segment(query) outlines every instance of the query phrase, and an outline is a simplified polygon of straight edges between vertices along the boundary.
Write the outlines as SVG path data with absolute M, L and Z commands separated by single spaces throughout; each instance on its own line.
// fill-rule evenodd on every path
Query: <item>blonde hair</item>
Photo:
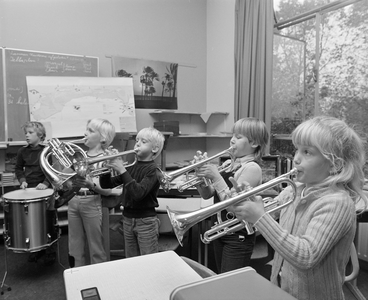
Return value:
M 363 167 L 365 163 L 365 158 L 364 143 L 357 133 L 343 121 L 330 116 L 319 116 L 306 121 L 299 125 L 292 133 L 292 141 L 295 146 L 300 145 L 313 146 L 317 148 L 321 153 L 332 165 L 330 175 L 318 187 L 327 186 L 336 187 L 342 184 L 355 202 L 361 197 L 367 204 L 367 199 L 362 190 L 364 183 L 364 176 Z
M 153 159 L 157 158 L 161 152 L 163 148 L 165 140 L 165 138 L 163 134 L 159 131 L 156 129 L 152 127 L 142 128 L 138 133 L 136 137 L 143 136 L 153 144 L 153 146 L 157 147 L 158 149 L 158 151 L 153 155 Z
M 90 126 L 97 131 L 98 131 L 104 141 L 104 142 L 101 143 L 101 148 L 105 149 L 111 144 L 114 139 L 115 135 L 115 129 L 114 125 L 107 120 L 105 119 L 95 118 L 87 121 L 87 126 L 89 125 Z
M 232 130 L 233 134 L 240 134 L 245 136 L 248 138 L 249 142 L 253 142 L 254 144 L 258 145 L 255 151 L 255 159 L 257 160 L 261 159 L 262 155 L 263 155 L 269 139 L 269 134 L 265 123 L 255 118 L 242 118 L 237 121 L 233 126 Z
M 34 121 L 30 121 L 26 123 L 22 126 L 22 128 L 24 131 L 25 134 L 27 129 L 28 128 L 33 128 L 42 142 L 43 142 L 46 137 L 46 131 L 44 126 L 42 123 Z

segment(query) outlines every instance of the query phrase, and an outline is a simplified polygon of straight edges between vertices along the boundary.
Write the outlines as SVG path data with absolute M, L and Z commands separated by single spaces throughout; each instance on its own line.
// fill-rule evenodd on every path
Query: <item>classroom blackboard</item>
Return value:
M 69 76 L 98 77 L 98 72 L 99 62 L 97 57 L 90 57 L 86 56 L 24 50 L 5 48 L 3 52 L 3 66 L 5 70 L 4 80 L 5 91 L 5 112 L 7 116 L 7 123 L 5 137 L 8 141 L 25 141 L 24 133 L 21 127 L 25 122 L 29 121 L 30 117 L 26 81 L 26 76 Z
M 5 101 L 0 101 L 0 141 L 5 141 L 5 116 Z M 4 97 L 4 83 L 3 78 L 4 74 L 3 61 L 3 51 L 4 50 L 0 49 L 0 99 L 3 99 Z

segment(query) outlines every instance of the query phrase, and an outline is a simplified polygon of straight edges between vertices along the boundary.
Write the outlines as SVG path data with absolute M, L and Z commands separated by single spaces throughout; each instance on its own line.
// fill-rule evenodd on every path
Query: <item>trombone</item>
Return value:
M 161 171 L 162 177 L 160 180 L 160 184 L 163 190 L 167 193 L 170 189 L 170 185 L 171 181 L 180 176 L 196 169 L 200 167 L 210 161 L 221 156 L 226 155 L 230 155 L 232 162 L 230 166 L 225 167 L 230 169 L 233 164 L 234 159 L 233 158 L 233 147 L 231 147 L 211 157 L 202 160 L 198 162 L 188 166 L 172 172 L 168 173 Z M 204 181 L 195 176 L 189 184 L 184 184 L 183 186 L 179 186 L 178 189 L 181 193 L 185 189 L 193 185 L 199 184 Z M 222 170 L 220 165 L 219 170 L 220 172 L 225 171 L 223 167 Z
M 256 195 L 263 191 L 283 183 L 288 183 L 292 187 L 294 196 L 293 198 L 281 205 L 277 205 L 277 200 L 265 203 L 265 209 L 267 213 L 273 213 L 291 204 L 296 199 L 296 185 L 292 179 L 289 178 L 293 175 L 296 175 L 298 169 L 294 168 L 289 172 L 282 175 L 276 178 L 256 187 L 249 191 L 242 192 L 231 198 L 201 209 L 192 212 L 181 214 L 171 210 L 167 205 L 167 212 L 175 234 L 181 246 L 183 246 L 183 238 L 185 233 L 193 226 L 198 223 L 215 214 L 220 212 L 230 206 L 244 201 L 248 198 Z M 200 237 L 203 243 L 207 244 L 220 237 L 237 231 L 245 227 L 246 228 L 251 226 L 248 223 L 235 218 L 224 222 L 219 219 L 219 224 L 217 224 L 207 231 Z

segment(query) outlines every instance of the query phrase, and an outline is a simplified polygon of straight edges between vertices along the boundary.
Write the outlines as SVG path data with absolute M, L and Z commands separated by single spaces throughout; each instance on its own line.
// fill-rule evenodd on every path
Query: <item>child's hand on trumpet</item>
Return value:
M 122 174 L 126 172 L 126 168 L 125 167 L 126 163 L 123 161 L 122 157 L 115 157 L 117 158 L 110 159 L 106 161 L 105 160 L 104 166 L 108 168 L 110 168 L 117 172 L 118 174 Z M 110 146 L 104 151 L 104 155 L 108 156 L 110 155 L 114 155 L 119 153 L 119 151 L 111 146 Z
M 104 155 L 107 155 L 105 156 L 117 154 L 119 153 L 119 151 L 111 146 L 109 146 L 106 150 L 105 148 Z
M 190 162 L 193 164 L 197 163 L 203 160 L 208 158 L 207 153 L 207 152 L 202 153 L 201 151 L 197 151 L 195 157 L 194 155 L 194 159 Z
M 94 184 L 93 182 L 88 176 L 86 177 L 81 176 L 77 174 L 71 179 L 72 183 L 72 188 L 86 188 L 90 189 L 93 188 Z
M 251 196 L 245 200 L 233 205 L 229 206 L 226 210 L 233 212 L 236 216 L 238 220 L 243 220 L 252 224 L 256 223 L 261 216 L 265 213 L 264 204 L 261 196 Z M 233 177 L 228 178 L 233 183 L 233 187 L 230 191 L 230 197 L 234 197 L 240 193 L 246 192 L 252 189 L 250 185 L 245 182 L 238 184 Z
M 199 167 L 196 171 L 196 175 L 199 177 L 204 177 L 211 180 L 213 182 L 222 178 L 217 166 L 213 164 L 209 163 L 208 163 Z
M 195 169 L 196 176 L 199 177 L 204 178 L 204 183 L 205 181 L 207 186 L 208 185 L 212 182 L 221 177 L 217 167 L 214 164 L 206 163 L 202 165 Z M 204 160 L 208 158 L 207 153 L 207 152 L 202 153 L 201 151 L 197 151 L 196 154 L 191 162 L 193 164 L 199 163 Z M 206 180 L 208 179 L 212 181 L 207 181 Z

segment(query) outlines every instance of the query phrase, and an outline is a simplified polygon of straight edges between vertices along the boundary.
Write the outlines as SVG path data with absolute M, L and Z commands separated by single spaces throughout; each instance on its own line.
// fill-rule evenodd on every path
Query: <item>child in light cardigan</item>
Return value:
M 367 199 L 362 191 L 364 181 L 363 166 L 365 162 L 363 142 L 355 131 L 344 122 L 332 117 L 319 116 L 304 122 L 297 127 L 292 134 L 292 140 L 296 150 L 294 158 L 294 165 L 298 172 L 296 176 L 297 185 L 296 198 L 292 203 L 280 211 L 279 224 L 264 209 L 263 201 L 259 197 L 254 201 L 244 201 L 231 207 L 230 210 L 234 212 L 239 220 L 244 220 L 253 224 L 275 250 L 275 255 L 272 268 L 271 281 L 299 300 L 339 300 L 344 299 L 343 286 L 345 275 L 345 270 L 350 254 L 350 248 L 354 238 L 356 229 L 356 202 L 361 199 L 367 203 Z M 288 187 L 278 195 L 279 204 L 289 200 L 293 195 L 292 188 Z

